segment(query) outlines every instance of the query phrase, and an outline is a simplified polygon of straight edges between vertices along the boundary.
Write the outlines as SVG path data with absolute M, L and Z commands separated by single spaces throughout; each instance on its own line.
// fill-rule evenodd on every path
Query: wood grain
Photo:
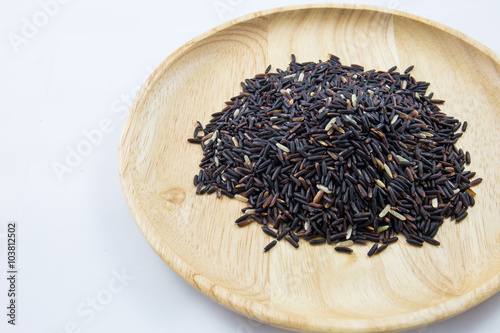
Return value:
M 119 171 L 125 196 L 135 221 L 150 244 L 171 268 L 196 288 L 221 304 L 241 314 L 269 324 L 298 331 L 339 332 L 367 332 L 396 331 L 424 326 L 458 314 L 486 299 L 500 289 L 500 173 L 497 166 L 499 160 L 500 122 L 500 58 L 489 49 L 459 32 L 434 22 L 405 13 L 372 7 L 355 5 L 307 5 L 270 10 L 249 15 L 222 25 L 190 41 L 162 62 L 144 85 L 133 105 L 124 126 L 119 151 Z M 280 243 L 267 254 L 261 251 L 270 240 L 256 224 L 240 229 L 232 222 L 239 216 L 243 203 L 225 198 L 217 200 L 215 196 L 196 196 L 192 180 L 202 156 L 200 146 L 187 144 L 186 139 L 191 136 L 197 120 L 206 123 L 212 113 L 219 111 L 230 97 L 239 94 L 241 81 L 263 71 L 270 62 L 274 68 L 286 68 L 292 52 L 299 61 L 325 60 L 328 53 L 337 54 L 345 64 L 355 63 L 384 71 L 395 64 L 402 70 L 414 63 L 413 76 L 432 83 L 429 90 L 447 103 L 441 108 L 449 114 L 469 122 L 468 131 L 458 143 L 474 157 L 471 167 L 484 179 L 468 218 L 459 225 L 446 221 L 437 237 L 443 244 L 439 247 L 414 248 L 401 241 L 380 255 L 370 258 L 366 256 L 368 246 L 355 246 L 353 255 L 336 254 L 329 246 L 302 246 L 297 250 L 285 243 Z

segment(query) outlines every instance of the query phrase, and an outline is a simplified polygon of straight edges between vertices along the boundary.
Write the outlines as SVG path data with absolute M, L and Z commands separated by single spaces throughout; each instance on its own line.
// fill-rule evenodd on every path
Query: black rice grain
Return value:
M 299 245 L 295 240 L 290 237 L 286 236 L 285 239 L 296 248 L 300 247 L 299 246 Z
M 372 256 L 376 251 L 378 249 L 378 245 L 376 242 L 370 249 L 367 254 L 368 256 Z
M 317 245 L 322 244 L 326 242 L 326 239 L 315 239 L 313 240 L 312 240 L 308 243 L 312 245 Z
M 278 241 L 274 240 L 272 241 L 267 245 L 265 246 L 264 251 L 265 252 L 269 251 L 269 250 L 277 244 L 277 242 Z
M 430 237 L 426 236 L 424 236 L 423 238 L 427 243 L 437 246 L 441 245 L 440 244 L 440 242 Z
M 414 245 L 419 247 L 423 246 L 423 243 L 420 242 L 416 240 L 412 239 L 406 239 L 406 240 L 409 244 Z
M 334 248 L 337 252 L 351 253 L 354 251 L 351 248 L 347 247 L 341 247 L 339 246 Z
M 389 245 L 390 244 L 383 244 L 376 249 L 374 254 L 378 254 L 385 250 Z

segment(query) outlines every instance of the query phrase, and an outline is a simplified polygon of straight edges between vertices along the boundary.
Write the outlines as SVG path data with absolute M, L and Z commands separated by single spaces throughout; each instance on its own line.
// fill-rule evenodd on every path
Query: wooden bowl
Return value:
M 119 170 L 124 193 L 134 219 L 149 243 L 170 267 L 193 286 L 217 302 L 241 314 L 268 324 L 297 331 L 340 332 L 398 331 L 428 325 L 461 313 L 497 292 L 500 285 L 500 174 L 498 169 L 500 132 L 500 59 L 494 52 L 463 34 L 440 24 L 406 13 L 367 6 L 330 4 L 326 5 L 305 5 L 262 11 L 228 22 L 188 42 L 159 65 L 140 91 L 124 125 L 119 151 Z M 367 258 L 368 246 L 356 246 L 352 255 L 335 253 L 330 246 L 302 246 L 297 250 L 283 242 L 266 254 L 262 249 L 270 240 L 256 224 L 240 229 L 233 223 L 245 205 L 236 200 L 196 195 L 192 180 L 202 156 L 200 146 L 186 143 L 187 138 L 192 137 L 196 120 L 207 123 L 211 114 L 222 109 L 226 100 L 239 93 L 241 81 L 263 71 L 270 63 L 275 68 L 287 68 L 292 52 L 300 62 L 326 60 L 328 52 L 339 56 L 344 64 L 357 63 L 369 68 L 386 70 L 396 64 L 402 71 L 409 65 L 416 65 L 412 73 L 417 79 L 430 82 L 436 98 L 445 99 L 443 111 L 470 124 L 458 145 L 471 153 L 473 160 L 470 168 L 485 180 L 477 189 L 476 206 L 469 210 L 469 217 L 459 225 L 446 220 L 437 237 L 442 243 L 441 247 L 426 246 L 417 249 L 401 241 L 378 256 Z

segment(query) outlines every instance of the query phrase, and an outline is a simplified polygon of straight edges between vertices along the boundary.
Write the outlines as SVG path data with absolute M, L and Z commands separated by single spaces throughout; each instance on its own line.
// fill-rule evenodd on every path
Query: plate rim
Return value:
M 500 291 L 500 271 L 493 277 L 475 289 L 446 302 L 423 309 L 390 317 L 362 319 L 340 319 L 324 318 L 313 325 L 303 323 L 301 327 L 293 326 L 287 313 L 277 310 L 267 311 L 268 307 L 237 294 L 233 294 L 230 289 L 215 283 L 201 275 L 179 256 L 167 243 L 158 241 L 161 237 L 157 229 L 146 221 L 134 204 L 134 190 L 125 177 L 127 166 L 127 156 L 126 141 L 135 111 L 142 107 L 145 98 L 172 63 L 181 56 L 189 51 L 198 42 L 220 31 L 240 23 L 254 19 L 278 13 L 312 9 L 333 9 L 366 10 L 389 14 L 417 21 L 450 34 L 469 44 L 491 58 L 492 62 L 500 66 L 500 56 L 488 47 L 464 33 L 438 22 L 417 15 L 394 9 L 370 5 L 331 3 L 318 3 L 276 7 L 247 14 L 221 24 L 193 38 L 174 51 L 159 64 L 146 80 L 135 97 L 123 124 L 118 149 L 118 167 L 120 181 L 127 205 L 136 224 L 143 235 L 154 250 L 170 268 L 201 293 L 234 312 L 266 324 L 294 331 L 310 330 L 321 332 L 392 332 L 419 328 L 430 325 L 455 316 L 479 304 Z

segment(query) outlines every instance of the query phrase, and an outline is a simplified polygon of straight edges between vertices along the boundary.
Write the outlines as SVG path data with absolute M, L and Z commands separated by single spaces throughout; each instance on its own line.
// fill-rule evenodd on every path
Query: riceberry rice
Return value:
M 373 244 L 373 245 L 367 254 L 369 257 L 373 255 L 376 251 L 378 248 L 378 244 L 377 243 Z
M 348 247 L 342 247 L 338 246 L 334 248 L 337 252 L 351 253 L 354 251 L 350 248 Z
M 385 250 L 389 245 L 390 244 L 384 244 L 380 246 L 375 250 L 374 254 L 378 254 Z
M 239 200 L 247 205 L 236 224 L 241 227 L 254 223 L 260 224 L 264 232 L 275 239 L 264 248 L 265 253 L 284 238 L 297 249 L 301 238 L 313 245 L 326 244 L 341 252 L 352 252 L 351 245 L 375 242 L 367 256 L 382 252 L 402 234 L 410 245 L 422 246 L 424 242 L 437 246 L 441 244 L 435 238 L 446 217 L 459 223 L 468 216 L 468 208 L 475 205 L 475 193 L 471 188 L 481 183 L 481 178 L 473 179 L 476 173 L 464 169 L 471 161 L 470 153 L 458 148 L 456 144 L 469 125 L 445 114 L 439 107 L 445 101 L 434 98 L 433 93 L 426 95 L 429 83 L 417 80 L 409 74 L 413 66 L 400 73 L 395 65 L 387 71 L 366 70 L 360 65 L 342 66 L 338 57 L 331 55 L 327 61 L 298 63 L 292 54 L 292 61 L 286 70 L 266 68 L 265 72 L 242 82 L 242 91 L 228 101 L 222 110 L 213 114 L 211 119 L 204 127 L 199 121 L 189 142 L 200 145 L 203 151 L 199 174 L 192 180 L 198 195 L 216 193 L 219 199 L 222 195 Z
M 264 248 L 264 252 L 267 252 L 268 251 L 278 243 L 276 242 L 278 241 L 274 240 L 272 241 Z

